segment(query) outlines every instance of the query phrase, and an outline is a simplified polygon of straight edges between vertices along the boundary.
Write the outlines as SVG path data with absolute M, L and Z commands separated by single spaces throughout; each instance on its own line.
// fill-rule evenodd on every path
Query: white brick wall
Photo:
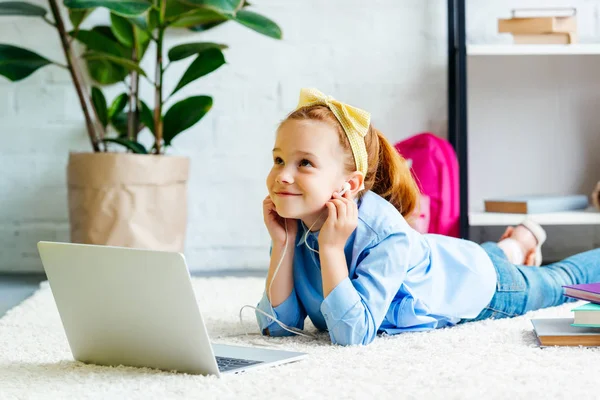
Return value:
M 274 0 L 254 0 L 255 10 L 270 17 L 282 27 L 285 40 L 277 41 L 264 37 L 232 22 L 203 34 L 183 33 L 169 35 L 166 46 L 191 41 L 217 41 L 231 46 L 225 53 L 228 64 L 212 74 L 183 89 L 175 100 L 191 94 L 208 94 L 214 97 L 214 108 L 203 121 L 177 139 L 172 153 L 188 155 L 192 160 L 188 235 L 186 255 L 193 270 L 222 268 L 267 268 L 269 238 L 262 222 L 261 203 L 266 194 L 265 178 L 271 164 L 270 153 L 276 125 L 296 103 L 299 88 L 311 85 L 342 100 L 371 111 L 376 125 L 393 141 L 427 130 L 446 136 L 446 0 L 346 0 L 285 2 Z M 35 243 L 40 240 L 68 240 L 65 175 L 68 152 L 90 150 L 79 105 L 68 74 L 56 67 L 47 67 L 16 85 L 0 77 L 0 159 L 3 170 L 0 179 L 0 271 L 41 271 Z M 63 60 L 58 39 L 53 29 L 39 20 L 3 19 L 0 25 L 0 41 L 28 47 L 52 59 Z M 539 5 L 547 1 L 495 1 L 481 2 L 470 0 L 468 4 L 468 32 L 470 41 L 503 41 L 495 32 L 496 17 L 507 14 L 511 6 Z M 582 39 L 598 37 L 598 1 L 573 0 L 553 2 L 558 5 L 574 4 L 579 7 Z M 176 63 L 169 70 L 165 84 L 166 93 L 173 87 L 191 60 Z M 149 86 L 142 87 L 146 100 L 153 101 Z M 109 100 L 121 90 L 115 87 L 109 91 Z M 93 15 L 93 23 L 105 17 L 101 12 Z M 45 6 L 45 0 L 34 1 Z

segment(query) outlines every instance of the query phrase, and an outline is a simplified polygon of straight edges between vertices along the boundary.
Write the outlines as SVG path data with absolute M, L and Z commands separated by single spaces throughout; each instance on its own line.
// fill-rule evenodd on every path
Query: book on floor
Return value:
M 536 337 L 540 346 L 544 347 L 551 346 L 586 346 L 591 347 L 600 346 L 600 328 L 586 327 L 580 327 L 572 326 L 573 322 L 573 318 L 540 318 L 531 320 Z
M 576 299 L 589 301 L 595 303 L 600 304 L 600 282 L 593 283 L 570 285 L 563 285 L 564 295 Z
M 573 309 L 572 310 L 574 314 L 574 321 L 572 326 L 591 327 L 600 328 L 600 304 L 591 303 L 587 303 Z
M 581 210 L 585 209 L 589 206 L 588 195 L 533 195 L 511 196 L 492 198 L 484 200 L 485 212 L 513 213 L 545 213 L 565 211 Z

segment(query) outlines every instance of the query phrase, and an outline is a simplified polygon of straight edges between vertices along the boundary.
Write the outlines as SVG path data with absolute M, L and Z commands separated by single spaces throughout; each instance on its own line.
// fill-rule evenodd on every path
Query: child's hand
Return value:
M 318 238 L 319 248 L 328 247 L 337 247 L 343 249 L 348 238 L 357 227 L 358 215 L 358 211 L 356 203 L 350 197 L 350 193 L 346 192 L 341 198 L 336 191 L 331 200 L 326 203 L 328 210 L 328 215 L 326 220 L 320 231 Z
M 274 246 L 284 246 L 286 238 L 285 219 L 278 214 L 275 205 L 268 195 L 263 202 L 263 213 L 264 221 Z M 297 230 L 297 219 L 287 219 L 288 244 L 295 241 Z

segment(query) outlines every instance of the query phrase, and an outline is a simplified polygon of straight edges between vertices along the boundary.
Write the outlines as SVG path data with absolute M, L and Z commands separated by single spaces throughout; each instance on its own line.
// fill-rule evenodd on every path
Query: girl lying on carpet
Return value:
M 263 202 L 264 220 L 272 241 L 270 266 L 264 293 L 256 312 L 258 323 L 263 334 L 275 336 L 301 334 L 307 315 L 319 330 L 328 330 L 332 342 L 339 345 L 369 344 L 380 333 L 394 334 L 440 328 L 482 319 L 512 317 L 536 309 L 558 305 L 568 300 L 562 293 L 562 285 L 600 281 L 600 248 L 579 254 L 554 264 L 536 268 L 541 262 L 540 248 L 545 238 L 544 229 L 531 221 L 507 229 L 499 243 L 477 244 L 471 241 L 440 235 L 418 233 L 404 219 L 413 211 L 419 193 L 406 162 L 380 132 L 371 125 L 369 113 L 340 102 L 313 89 L 302 89 L 298 107 L 279 126 L 273 151 L 273 167 L 267 178 L 268 196 Z M 341 197 L 339 193 L 344 185 L 348 188 Z

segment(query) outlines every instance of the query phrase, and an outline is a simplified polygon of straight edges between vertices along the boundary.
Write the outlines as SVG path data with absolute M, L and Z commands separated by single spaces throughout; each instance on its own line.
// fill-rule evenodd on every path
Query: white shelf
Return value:
M 542 225 L 600 225 L 600 212 L 596 209 L 590 206 L 587 210 L 533 214 L 517 214 L 501 213 L 479 212 L 469 212 L 469 224 L 472 226 L 499 226 L 516 225 L 526 218 L 530 218 Z
M 521 44 L 517 45 L 511 44 L 479 44 L 467 45 L 467 55 L 472 56 L 531 55 L 600 55 L 600 43 L 596 44 L 592 44 L 550 45 L 552 44 L 535 45 Z

